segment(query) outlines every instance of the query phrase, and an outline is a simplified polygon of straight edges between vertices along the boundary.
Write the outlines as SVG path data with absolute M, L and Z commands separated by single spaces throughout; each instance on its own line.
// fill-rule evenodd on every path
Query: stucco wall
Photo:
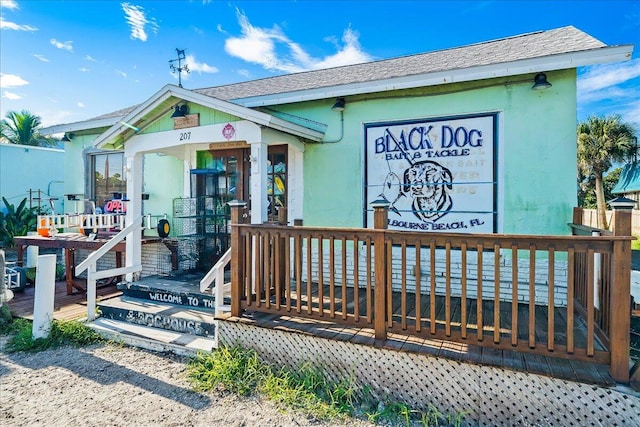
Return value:
M 376 94 L 348 99 L 344 114 L 344 136 L 340 142 L 329 144 L 307 144 L 304 161 L 305 186 L 304 207 L 304 225 L 331 226 L 363 226 L 363 194 L 364 156 L 364 123 L 396 120 L 453 116 L 490 112 L 498 112 L 498 132 L 496 145 L 498 190 L 498 232 L 530 234 L 568 234 L 567 222 L 571 219 L 571 209 L 576 203 L 576 144 L 575 140 L 576 118 L 576 77 L 574 69 L 548 73 L 549 80 L 554 86 L 545 91 L 531 91 L 533 78 L 528 76 L 451 85 L 416 90 L 391 92 L 380 96 Z M 327 139 L 339 137 L 340 115 L 330 110 L 331 102 L 316 102 L 311 110 L 289 111 L 328 124 Z
M 10 144 L 0 144 L 0 197 L 6 198 L 8 202 L 16 206 L 25 198 L 29 199 L 29 190 L 41 190 L 43 198 L 56 197 L 55 208 L 57 212 L 61 211 L 63 204 L 64 184 L 64 150 L 57 149 Z M 43 208 L 50 209 L 48 200 L 41 200 Z M 0 210 L 6 211 L 4 203 L 0 203 Z M 34 201 L 34 207 L 39 201 Z

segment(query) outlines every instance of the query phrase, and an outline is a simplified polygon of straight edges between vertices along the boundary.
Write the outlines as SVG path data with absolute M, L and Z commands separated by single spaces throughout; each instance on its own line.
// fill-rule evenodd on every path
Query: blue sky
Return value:
M 635 49 L 632 61 L 578 69 L 578 121 L 590 115 L 617 113 L 640 128 L 640 1 L 320 1 L 219 1 L 215 0 L 167 1 L 96 1 L 0 0 L 0 115 L 25 109 L 40 116 L 45 126 L 83 120 L 143 102 L 167 83 L 177 84 L 177 75 L 169 68 L 169 60 L 177 58 L 176 48 L 185 49 L 190 73 L 183 80 L 183 87 L 191 89 L 221 85 L 288 73 L 414 54 L 480 42 L 508 36 L 572 25 L 609 45 L 633 44 Z

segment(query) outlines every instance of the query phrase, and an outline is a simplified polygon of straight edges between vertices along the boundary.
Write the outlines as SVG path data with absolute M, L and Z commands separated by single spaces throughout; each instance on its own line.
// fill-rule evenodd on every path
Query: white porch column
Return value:
M 126 156 L 127 194 L 128 201 L 127 203 L 126 224 L 131 224 L 135 217 L 142 215 L 142 198 L 143 176 L 143 153 L 134 153 Z M 140 232 L 133 232 L 126 237 L 126 261 L 125 266 L 128 267 L 141 264 L 141 253 L 142 237 Z M 130 282 L 133 281 L 133 273 L 126 274 L 126 280 Z
M 288 222 L 292 225 L 295 219 L 303 219 L 303 198 L 304 194 L 303 169 L 303 151 L 295 145 L 289 144 L 288 153 L 288 181 L 287 179 L 288 187 L 287 192 L 288 202 Z
M 268 215 L 267 184 L 267 158 L 268 147 L 266 143 L 259 142 L 251 144 L 251 185 L 250 189 L 251 197 L 251 224 L 260 224 L 267 221 Z

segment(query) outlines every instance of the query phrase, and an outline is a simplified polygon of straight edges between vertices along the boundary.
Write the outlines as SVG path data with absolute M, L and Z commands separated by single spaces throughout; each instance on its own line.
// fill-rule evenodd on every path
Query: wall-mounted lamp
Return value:
M 335 104 L 331 107 L 332 111 L 336 111 L 339 112 L 344 111 L 345 107 L 345 102 L 344 98 L 337 98 Z
M 61 141 L 66 142 L 68 142 L 72 140 L 74 136 L 75 135 L 71 132 L 65 132 L 62 138 L 61 137 Z
M 544 73 L 538 73 L 534 78 L 534 84 L 532 87 L 533 90 L 541 90 L 546 89 L 552 86 L 547 80 L 546 74 Z
M 171 116 L 171 118 L 184 117 L 189 113 L 189 109 L 187 105 L 185 104 L 181 104 L 183 105 L 176 105 L 174 111 Z

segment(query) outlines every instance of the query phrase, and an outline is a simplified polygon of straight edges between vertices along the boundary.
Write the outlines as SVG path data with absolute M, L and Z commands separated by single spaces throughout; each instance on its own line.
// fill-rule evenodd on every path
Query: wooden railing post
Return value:
M 610 373 L 616 381 L 625 383 L 629 382 L 630 340 L 631 299 L 630 294 L 631 240 L 614 241 L 613 247 L 611 277 L 612 283 L 610 301 L 610 348 L 611 356 Z M 635 203 L 633 200 L 625 199 L 631 202 L 627 205 L 615 205 L 613 201 L 609 203 L 614 208 L 612 222 L 614 236 L 631 236 L 631 220 L 632 208 Z
M 584 217 L 584 209 L 581 207 L 574 207 L 573 210 L 573 218 L 572 220 L 573 224 L 582 225 L 583 225 Z
M 286 270 L 289 264 L 289 260 L 285 258 L 286 252 L 285 250 L 287 242 L 287 238 L 283 237 L 280 237 L 278 246 L 279 250 L 277 256 L 277 261 L 279 266 L 278 270 L 279 270 L 278 284 L 276 292 L 280 293 L 276 297 L 277 299 L 281 299 L 283 295 L 281 293 L 284 292 L 284 288 L 289 286 L 289 284 L 285 283 L 286 277 Z M 288 226 L 287 210 L 286 206 L 277 207 L 278 220 L 278 224 L 282 226 Z
M 230 307 L 232 316 L 237 317 L 241 316 L 241 307 L 242 287 L 245 279 L 244 262 L 245 257 L 244 250 L 245 250 L 243 242 L 241 239 L 240 231 L 237 225 L 243 223 L 243 211 L 246 206 L 246 202 L 235 200 L 227 202 L 231 209 L 231 305 Z
M 387 303 L 386 299 L 387 289 L 387 263 L 385 238 L 385 233 L 381 231 L 375 234 L 374 241 L 375 286 L 374 291 L 374 327 L 376 340 L 385 340 L 387 336 L 386 331 L 386 321 Z M 389 203 L 385 200 L 377 200 L 370 204 L 374 210 L 374 229 L 379 230 L 383 230 L 387 229 L 388 223 L 388 211 Z

